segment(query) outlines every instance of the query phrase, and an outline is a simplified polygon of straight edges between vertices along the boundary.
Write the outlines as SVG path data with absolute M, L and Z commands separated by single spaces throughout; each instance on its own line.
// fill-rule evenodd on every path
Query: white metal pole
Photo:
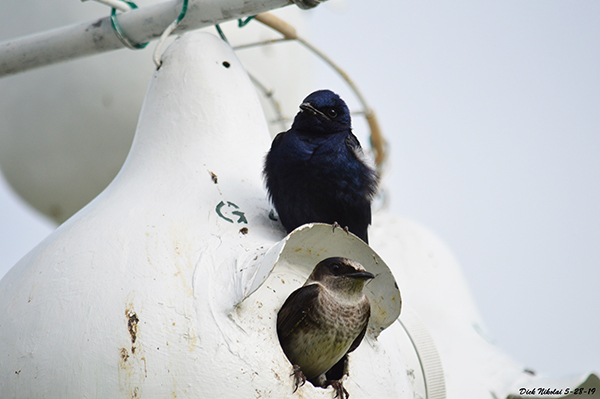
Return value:
M 0 77 L 26 71 L 35 68 L 124 47 L 123 43 L 116 36 L 111 25 L 110 16 L 98 20 L 77 24 L 2 42 L 0 42 Z M 280 0 L 243 1 L 235 0 L 190 0 L 185 18 L 174 32 L 184 32 L 264 12 L 292 4 L 302 1 Z M 172 0 L 119 14 L 118 21 L 126 37 L 133 43 L 144 43 L 160 37 L 163 32 L 179 15 L 182 5 L 182 0 Z M 311 0 L 301 0 L 307 3 Z M 111 10 L 107 9 L 107 15 Z

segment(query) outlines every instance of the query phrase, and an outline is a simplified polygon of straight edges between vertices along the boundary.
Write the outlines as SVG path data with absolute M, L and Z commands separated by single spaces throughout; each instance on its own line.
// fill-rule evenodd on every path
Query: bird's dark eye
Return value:
M 327 115 L 333 118 L 335 118 L 337 115 L 337 111 L 335 109 L 331 108 L 327 110 Z
M 335 265 L 332 265 L 331 269 L 333 273 L 335 273 L 339 272 L 340 268 L 341 267 L 337 264 L 333 264 Z

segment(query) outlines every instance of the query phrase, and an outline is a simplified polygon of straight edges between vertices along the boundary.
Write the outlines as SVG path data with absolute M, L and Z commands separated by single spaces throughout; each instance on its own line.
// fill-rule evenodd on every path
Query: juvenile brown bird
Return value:
M 295 389 L 309 380 L 312 384 L 324 388 L 332 384 L 336 392 L 336 397 L 347 398 L 349 393 L 343 388 L 341 380 L 343 376 L 347 354 L 357 348 L 365 335 L 370 315 L 370 306 L 368 297 L 363 293 L 363 288 L 367 280 L 373 279 L 374 275 L 366 271 L 362 265 L 347 258 L 335 257 L 326 259 L 318 263 L 304 285 L 289 296 L 278 313 L 277 324 L 277 333 L 284 352 L 294 367 Z

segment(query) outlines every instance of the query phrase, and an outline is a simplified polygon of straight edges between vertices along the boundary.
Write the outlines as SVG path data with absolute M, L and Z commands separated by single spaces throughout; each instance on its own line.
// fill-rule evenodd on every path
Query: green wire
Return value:
M 238 19 L 238 27 L 241 28 L 248 24 L 250 21 L 256 17 L 256 15 L 255 15 L 247 18 L 246 20 Z
M 148 42 L 142 44 L 138 44 L 132 43 L 126 38 L 120 26 L 116 17 L 117 16 L 115 8 L 112 8 L 110 17 L 111 21 L 111 25 L 116 35 L 120 40 L 124 44 L 129 47 L 135 49 L 141 49 L 145 48 L 148 44 Z M 131 1 L 122 0 L 130 6 L 132 10 L 139 8 L 136 4 Z
M 244 20 L 240 19 L 238 19 L 238 27 L 242 28 L 243 27 L 249 23 L 250 21 L 256 17 L 256 15 L 248 17 Z M 229 42 L 219 24 L 215 24 L 215 27 L 219 35 L 225 42 L 229 44 Z
M 220 27 L 219 24 L 216 24 L 215 27 L 217 31 L 222 39 L 224 41 L 229 44 L 229 43 L 224 33 Z
M 131 48 L 136 49 L 142 49 L 146 47 L 149 42 L 141 44 L 137 44 L 133 43 L 128 39 L 125 36 L 118 22 L 117 18 L 116 9 L 112 7 L 111 14 L 111 25 L 116 35 L 121 41 L 124 44 Z M 188 0 L 183 0 L 182 9 L 176 20 L 177 25 L 182 21 L 186 14 L 188 7 Z M 127 0 L 122 0 L 130 6 L 132 10 L 139 8 L 134 2 Z
M 186 14 L 188 7 L 188 0 L 183 0 L 182 9 L 177 19 L 177 24 L 178 24 L 182 21 Z

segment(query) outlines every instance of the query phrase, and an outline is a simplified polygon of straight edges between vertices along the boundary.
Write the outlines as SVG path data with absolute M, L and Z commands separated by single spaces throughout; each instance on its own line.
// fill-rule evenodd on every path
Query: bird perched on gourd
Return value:
M 347 355 L 358 347 L 365 335 L 370 315 L 370 305 L 368 297 L 363 293 L 363 287 L 374 275 L 366 271 L 362 265 L 347 258 L 333 257 L 319 262 L 303 286 L 292 293 L 287 299 L 278 313 L 277 322 L 277 333 L 281 346 L 294 368 L 295 390 L 307 380 L 315 386 L 324 387 L 333 386 L 337 397 L 346 398 L 350 395 L 344 388 L 341 381 L 346 369 Z
M 318 90 L 304 99 L 290 129 L 276 136 L 265 159 L 264 174 L 269 195 L 276 209 L 282 224 L 288 233 L 301 225 L 312 222 L 337 223 L 356 235 L 364 241 L 368 242 L 367 228 L 371 222 L 371 200 L 377 189 L 378 177 L 376 170 L 370 164 L 364 155 L 358 139 L 352 132 L 350 112 L 344 101 L 336 94 L 329 90 Z

